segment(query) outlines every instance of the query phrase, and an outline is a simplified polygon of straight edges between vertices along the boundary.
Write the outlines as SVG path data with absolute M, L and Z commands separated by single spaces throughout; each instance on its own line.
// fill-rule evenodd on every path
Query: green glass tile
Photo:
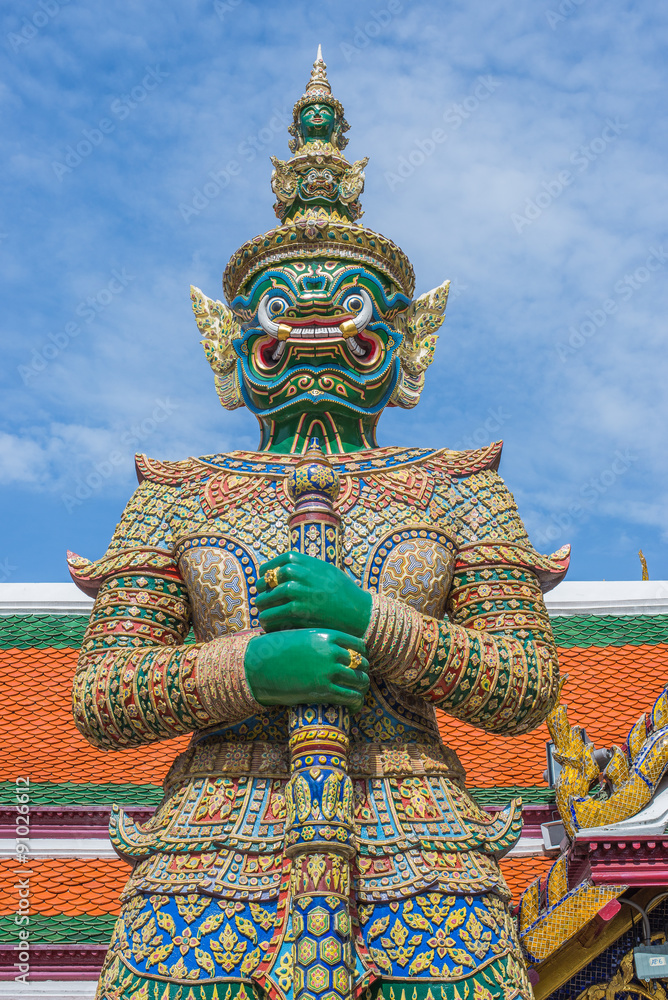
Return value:
M 552 626 L 557 644 L 563 647 L 655 644 L 668 643 L 668 615 L 624 616 L 610 616 L 589 615 L 556 617 L 552 619 Z M 75 615 L 22 615 L 0 616 L 0 648 L 42 649 L 47 648 L 79 648 L 88 622 L 88 614 Z M 192 633 L 185 642 L 190 643 L 195 641 Z
M 89 618 L 88 613 L 78 615 L 18 615 L 0 616 L 0 649 L 77 649 L 81 646 Z M 192 632 L 185 641 L 187 645 L 196 642 Z
M 479 806 L 506 806 L 512 798 L 521 797 L 524 805 L 550 803 L 555 802 L 555 794 L 554 789 L 544 786 L 504 786 L 506 787 L 483 788 L 472 787 L 467 789 Z
M 88 614 L 81 615 L 13 615 L 0 617 L 0 648 L 6 649 L 53 648 L 59 649 L 80 647 L 88 622 Z
M 42 944 L 109 944 L 116 919 L 115 915 L 109 914 L 92 916 L 86 915 L 73 916 L 57 915 L 48 916 L 31 913 L 29 928 L 31 946 Z M 17 928 L 13 916 L 1 916 L 0 921 L 0 943 L 14 943 L 18 941 Z
M 649 645 L 668 644 L 668 615 L 626 616 L 607 616 L 590 615 L 556 617 L 551 620 L 553 632 L 557 645 L 565 648 L 598 646 L 599 647 L 631 645 Z
M 163 795 L 162 786 L 151 784 L 136 785 L 130 784 L 103 784 L 49 783 L 45 782 L 30 784 L 30 800 L 37 805 L 84 805 L 117 803 L 121 805 L 152 806 L 159 804 Z M 545 786 L 498 786 L 489 788 L 468 788 L 469 793 L 482 805 L 505 805 L 512 798 L 521 796 L 525 804 L 554 801 L 554 790 Z M 0 804 L 11 804 L 15 802 L 16 789 L 13 782 L 0 782 Z
M 156 806 L 163 798 L 163 791 L 160 785 L 150 784 L 97 784 L 65 782 L 64 783 L 36 782 L 30 785 L 30 802 L 36 805 L 100 805 L 116 803 L 123 806 Z M 0 785 L 0 804 L 16 804 L 16 786 L 14 782 L 2 781 Z

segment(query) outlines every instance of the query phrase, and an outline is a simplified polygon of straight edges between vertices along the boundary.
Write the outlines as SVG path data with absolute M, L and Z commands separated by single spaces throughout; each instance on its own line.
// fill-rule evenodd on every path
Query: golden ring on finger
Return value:
M 358 651 L 354 650 L 349 650 L 350 662 L 350 667 L 355 670 L 360 668 L 362 664 L 362 655 Z
M 277 571 L 274 567 L 265 572 L 264 577 L 264 581 L 268 589 L 274 589 L 278 584 Z

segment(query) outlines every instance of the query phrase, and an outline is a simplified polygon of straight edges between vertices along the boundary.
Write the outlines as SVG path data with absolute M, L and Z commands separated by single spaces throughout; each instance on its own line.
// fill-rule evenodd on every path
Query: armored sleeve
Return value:
M 185 643 L 191 624 L 189 594 L 168 549 L 145 542 L 170 543 L 167 535 L 139 529 L 135 512 L 150 509 L 150 489 L 142 484 L 130 504 L 106 555 L 95 563 L 70 553 L 70 570 L 76 583 L 96 598 L 81 650 L 73 684 L 73 709 L 76 726 L 90 743 L 105 749 L 120 749 L 172 737 L 217 723 L 238 721 L 263 710 L 252 694 L 244 673 L 244 652 L 254 630 L 225 635 L 205 643 Z
M 489 732 L 511 735 L 528 732 L 543 721 L 556 701 L 559 685 L 558 658 L 542 593 L 561 581 L 568 567 L 569 549 L 567 545 L 552 556 L 542 556 L 532 548 L 508 490 L 495 472 L 486 474 L 482 484 L 490 495 L 487 504 L 510 510 L 500 533 L 499 518 L 485 517 L 484 505 L 477 505 L 478 525 L 468 541 L 458 547 L 444 621 L 433 618 L 394 598 L 374 595 L 371 623 L 365 637 L 372 670 L 406 690 L 433 703 L 452 715 Z

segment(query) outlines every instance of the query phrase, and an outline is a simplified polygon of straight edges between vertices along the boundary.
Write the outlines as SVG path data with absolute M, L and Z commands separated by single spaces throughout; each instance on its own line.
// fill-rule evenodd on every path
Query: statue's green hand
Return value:
M 363 636 L 369 624 L 372 608 L 371 594 L 363 590 L 341 570 L 332 564 L 295 552 L 286 552 L 261 566 L 259 572 L 257 605 L 260 612 L 260 623 L 266 632 L 294 628 L 320 627 L 336 629 L 350 635 Z M 276 570 L 277 586 L 268 589 L 263 576 L 270 569 Z
M 364 656 L 364 643 L 357 637 L 337 631 L 322 629 L 299 629 L 260 635 L 252 639 L 247 646 L 244 663 L 249 684 L 255 698 L 263 705 L 328 704 L 346 705 L 354 712 L 360 708 L 369 685 L 368 662 Z M 350 650 L 361 653 L 361 665 L 355 670 L 350 665 Z

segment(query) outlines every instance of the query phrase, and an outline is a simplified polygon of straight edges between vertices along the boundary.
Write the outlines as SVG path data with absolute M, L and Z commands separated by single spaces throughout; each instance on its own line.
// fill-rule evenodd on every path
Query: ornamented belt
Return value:
M 251 776 L 289 779 L 289 758 L 287 745 L 259 741 L 233 743 L 212 738 L 192 745 L 176 759 L 165 781 L 165 792 L 177 785 L 193 779 L 220 776 Z M 385 743 L 377 742 L 352 741 L 349 756 L 351 778 L 359 779 L 409 775 L 439 775 L 447 777 L 457 785 L 464 787 L 465 772 L 454 750 L 436 742 Z

